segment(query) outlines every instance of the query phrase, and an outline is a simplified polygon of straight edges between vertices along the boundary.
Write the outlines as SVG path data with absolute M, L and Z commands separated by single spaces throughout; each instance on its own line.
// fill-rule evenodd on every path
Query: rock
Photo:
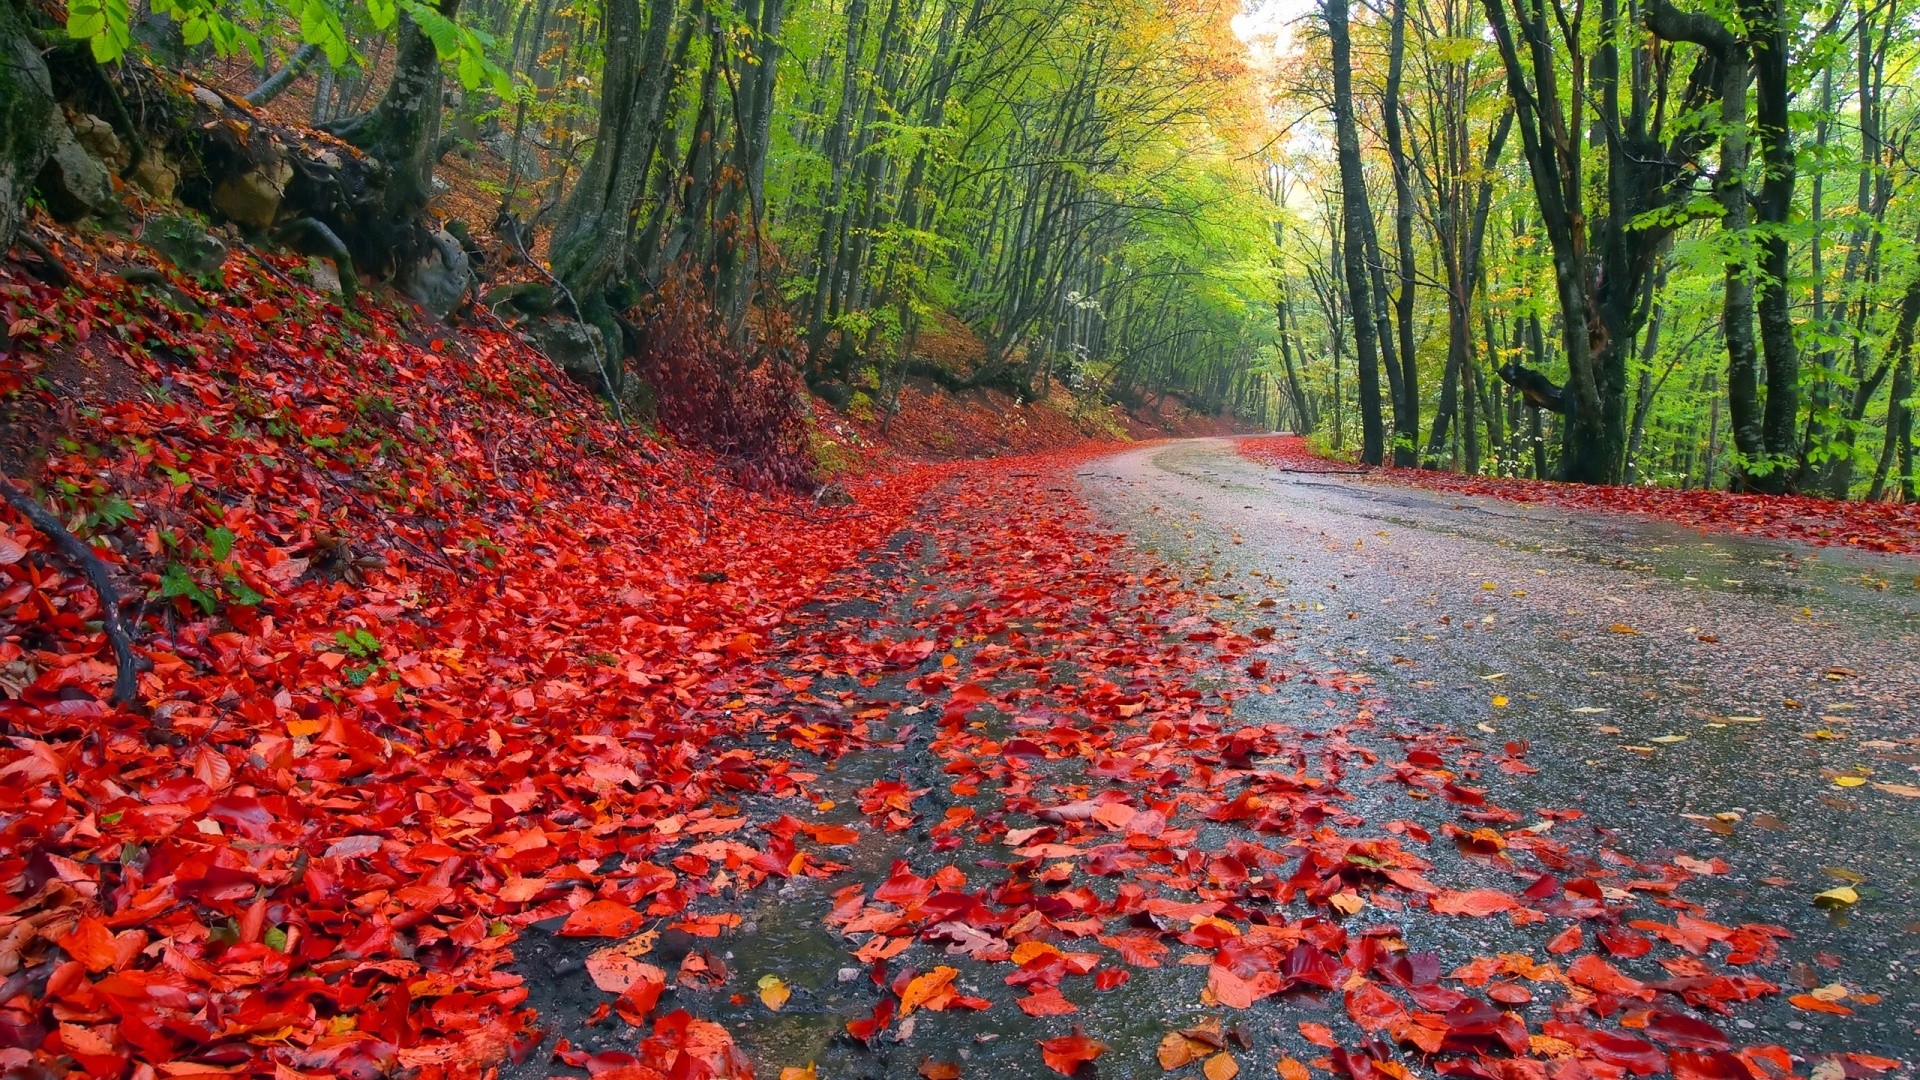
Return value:
M 473 275 L 468 257 L 456 238 L 444 230 L 437 230 L 430 235 L 427 249 L 420 258 L 403 268 L 398 284 L 403 292 L 436 318 L 443 318 L 460 306 L 473 282 Z
M 513 154 L 513 139 L 510 131 L 501 130 L 484 137 L 479 142 L 491 155 L 504 162 L 512 163 Z M 523 178 L 541 175 L 541 167 L 538 156 L 530 142 L 523 139 L 518 149 L 519 171 Z
M 70 123 L 76 139 L 91 155 L 105 164 L 117 175 L 131 161 L 131 154 L 108 121 L 92 114 L 70 115 Z
M 430 178 L 430 190 L 433 196 L 439 196 L 444 195 L 452 190 L 451 185 L 440 176 L 436 175 Z
M 203 86 L 196 86 L 191 91 L 192 97 L 203 106 L 218 111 L 224 111 L 227 107 L 225 99 L 215 91 Z
M 851 402 L 855 392 L 851 386 L 837 380 L 825 379 L 812 384 L 813 393 L 837 410 L 844 411 Z
M 815 493 L 814 501 L 817 506 L 828 507 L 843 507 L 855 505 L 855 500 L 845 487 L 835 482 L 824 485 Z
M 160 151 L 150 147 L 129 178 L 132 183 L 160 202 L 172 202 L 181 178 L 178 167 Z
M 237 176 L 224 179 L 215 189 L 212 200 L 215 209 L 226 218 L 248 230 L 261 233 L 273 225 L 284 197 L 285 186 L 293 174 L 292 167 L 283 160 L 277 159 L 257 166 Z
M 619 374 L 620 386 L 620 399 L 625 417 L 629 422 L 650 423 L 657 419 L 658 407 L 658 392 L 646 378 L 630 370 L 625 370 Z
M 605 382 L 601 367 L 605 358 L 604 337 L 601 331 L 593 325 L 559 317 L 547 317 L 530 325 L 529 336 L 533 344 L 571 377 L 594 390 L 605 393 Z
M 61 222 L 70 222 L 107 208 L 115 203 L 111 174 L 106 166 L 82 146 L 63 117 L 56 113 L 51 124 L 51 153 L 39 172 L 38 186 L 50 214 Z
M 146 225 L 142 239 L 153 249 L 183 271 L 199 277 L 211 275 L 222 266 L 228 254 L 228 246 L 190 217 L 179 215 L 164 215 L 152 220 Z
M 338 270 L 332 262 L 326 259 L 316 258 L 309 260 L 309 267 L 312 283 L 318 291 L 337 296 L 343 296 L 345 291 Z

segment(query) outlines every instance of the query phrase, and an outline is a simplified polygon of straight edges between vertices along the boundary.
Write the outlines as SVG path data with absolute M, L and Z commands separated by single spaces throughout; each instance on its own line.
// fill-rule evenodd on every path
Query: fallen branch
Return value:
M 55 544 L 61 554 L 86 574 L 100 602 L 104 629 L 116 659 L 117 675 L 111 701 L 122 706 L 130 704 L 136 696 L 139 661 L 133 650 L 133 639 L 119 612 L 119 599 L 106 566 L 87 544 L 72 534 L 57 517 L 19 487 L 11 478 L 0 475 L 0 495 Z
M 291 86 L 322 55 L 319 45 L 308 44 L 294 54 L 279 71 L 270 76 L 244 96 L 244 100 L 250 105 L 257 107 L 266 105 Z

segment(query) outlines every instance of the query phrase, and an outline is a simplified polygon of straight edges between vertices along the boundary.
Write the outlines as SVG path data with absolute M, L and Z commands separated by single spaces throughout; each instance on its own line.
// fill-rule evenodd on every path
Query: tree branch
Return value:
M 121 706 L 129 705 L 136 697 L 139 662 L 133 651 L 131 634 L 120 616 L 118 595 L 105 565 L 86 543 L 74 536 L 57 517 L 24 491 L 9 477 L 0 474 L 0 492 L 11 505 L 53 542 L 62 555 L 86 574 L 99 600 L 105 633 L 115 655 L 117 675 L 111 700 Z

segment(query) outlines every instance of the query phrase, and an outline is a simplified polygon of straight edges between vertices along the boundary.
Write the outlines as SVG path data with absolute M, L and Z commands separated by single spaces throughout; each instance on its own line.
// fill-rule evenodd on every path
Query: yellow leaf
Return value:
M 1634 628 L 1626 624 L 1616 623 L 1609 627 L 1610 631 L 1615 633 L 1632 635 L 1640 633 Z
M 761 977 L 757 983 L 760 999 L 772 1011 L 779 1011 L 791 997 L 791 989 L 778 975 L 768 974 Z
M 1504 707 L 1509 704 L 1509 698 L 1504 695 L 1494 695 L 1491 700 L 1493 706 L 1497 708 Z
M 1835 785 L 1844 788 L 1850 788 L 1862 786 L 1867 783 L 1865 776 L 1844 776 L 1836 777 L 1834 781 Z
M 1350 890 L 1343 890 L 1328 897 L 1329 904 L 1344 914 L 1353 915 L 1360 911 L 1365 905 L 1365 901 L 1357 894 Z
M 1859 898 L 1858 893 L 1850 886 L 1841 886 L 1817 894 L 1814 898 L 1814 902 L 1817 906 L 1828 907 L 1838 907 L 1851 905 L 1857 903 Z
M 1810 991 L 1810 995 L 1818 1000 L 1829 1002 L 1839 1002 L 1850 996 L 1850 990 L 1844 984 L 1836 982 L 1822 986 Z
M 1687 740 L 1689 736 L 1675 734 L 1663 735 L 1665 736 L 1653 737 L 1650 741 L 1655 743 L 1666 744 L 1672 744 L 1682 742 Z
M 783 1068 L 779 1076 L 779 1080 L 818 1080 L 818 1075 L 814 1063 L 810 1064 L 804 1068 L 790 1066 Z

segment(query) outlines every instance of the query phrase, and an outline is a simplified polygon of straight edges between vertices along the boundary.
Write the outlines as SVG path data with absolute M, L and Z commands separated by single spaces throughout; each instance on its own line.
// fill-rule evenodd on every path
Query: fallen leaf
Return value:
M 1108 1050 L 1108 1045 L 1088 1037 L 1077 1028 L 1070 1035 L 1039 1041 L 1044 1063 L 1050 1068 L 1063 1075 L 1071 1076 L 1084 1064 L 1095 1060 Z
M 1206 1080 L 1232 1080 L 1241 1072 L 1237 1062 L 1229 1053 L 1223 1051 L 1208 1059 L 1203 1066 L 1202 1072 Z
M 775 1012 L 779 1012 L 791 997 L 791 989 L 779 976 L 772 974 L 765 974 L 758 980 L 757 985 L 759 998 L 767 1008 Z
M 1856 890 L 1850 886 L 1841 886 L 1816 894 L 1813 902 L 1818 906 L 1833 908 L 1851 905 L 1858 902 L 1859 896 Z

